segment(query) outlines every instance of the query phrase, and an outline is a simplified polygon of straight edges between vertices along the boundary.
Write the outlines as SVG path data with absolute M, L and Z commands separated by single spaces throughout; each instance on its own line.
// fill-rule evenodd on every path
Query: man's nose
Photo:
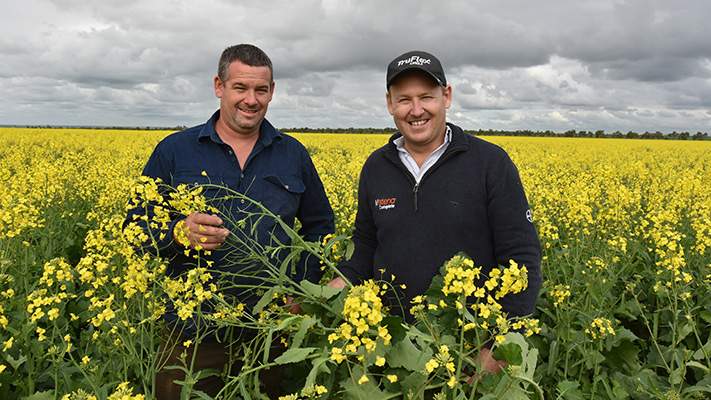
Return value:
M 412 103 L 412 107 L 410 113 L 414 116 L 419 116 L 423 114 L 425 110 L 424 109 L 421 102 L 417 99 L 414 99 Z
M 256 105 L 257 103 L 255 92 L 251 90 L 247 90 L 243 102 L 247 105 Z

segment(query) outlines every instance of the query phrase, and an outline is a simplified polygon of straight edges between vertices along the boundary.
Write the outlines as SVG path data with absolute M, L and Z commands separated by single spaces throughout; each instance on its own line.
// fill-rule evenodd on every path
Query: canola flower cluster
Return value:
M 444 297 L 440 298 L 433 296 L 416 296 L 412 301 L 411 314 L 420 319 L 427 318 L 425 311 L 430 310 L 445 310 L 453 307 L 459 315 L 458 325 L 466 332 L 478 327 L 484 330 L 493 330 L 497 342 L 503 342 L 505 334 L 512 329 L 516 330 L 523 329 L 526 337 L 541 332 L 537 319 L 523 318 L 512 321 L 508 319 L 499 300 L 505 296 L 518 294 L 527 288 L 528 284 L 526 266 L 520 266 L 511 259 L 507 268 L 494 268 L 489 271 L 488 276 L 483 276 L 482 267 L 476 267 L 473 260 L 463 255 L 456 255 L 445 263 L 442 270 L 443 284 L 441 291 Z M 483 281 L 479 287 L 479 280 Z
M 378 346 L 388 346 L 392 338 L 387 327 L 380 324 L 383 320 L 384 314 L 383 305 L 380 296 L 385 290 L 373 281 L 369 280 L 360 285 L 351 288 L 345 300 L 343 308 L 343 317 L 345 321 L 332 333 L 327 337 L 330 344 L 336 343 L 331 350 L 331 359 L 339 364 L 352 355 L 361 362 L 365 361 L 367 355 L 373 354 Z M 382 366 L 386 360 L 379 356 L 374 362 Z M 368 378 L 364 375 L 361 379 L 361 383 L 366 383 Z
M 614 350 L 625 337 L 632 341 L 640 368 L 657 373 L 647 388 L 662 382 L 659 393 L 680 394 L 687 379 L 693 382 L 695 363 L 711 368 L 704 340 L 709 317 L 697 311 L 711 306 L 711 142 L 486 137 L 506 150 L 517 164 L 543 248 L 543 274 L 546 280 L 539 304 L 542 346 L 555 342 L 557 347 L 541 353 L 550 367 L 540 377 L 548 395 L 555 397 L 557 383 L 567 380 L 577 382 L 583 397 L 602 396 L 598 382 L 620 374 L 599 350 L 606 347 Z M 170 213 L 160 207 L 151 219 L 140 216 L 125 228 L 123 220 L 134 190 L 159 203 L 171 201 L 156 182 L 133 186 L 154 145 L 169 132 L 62 130 L 0 128 L 0 175 L 4 184 L 0 199 L 0 389 L 21 397 L 52 388 L 60 397 L 81 382 L 88 394 L 90 383 L 131 381 L 138 392 L 150 391 L 149 372 L 141 361 L 156 353 L 137 354 L 134 349 L 155 340 L 166 303 L 165 263 L 136 248 L 136 244 L 152 241 L 144 226 L 154 227 L 160 240 Z M 387 135 L 296 134 L 311 153 L 336 215 L 337 234 L 350 235 L 355 217 L 358 172 L 368 154 L 387 141 Z M 456 300 L 465 308 L 467 298 L 478 299 L 477 318 L 492 317 L 485 321 L 461 320 L 463 330 L 482 322 L 493 329 L 506 321 L 495 317 L 496 290 L 502 290 L 505 274 L 497 275 L 494 293 L 485 284 L 494 277 L 479 270 L 483 286 L 472 287 L 466 283 L 476 270 L 465 266 L 447 284 L 451 301 L 422 302 L 428 311 L 458 310 Z M 198 274 L 193 277 L 194 289 L 174 292 L 176 299 L 183 298 L 186 316 L 198 300 L 216 296 L 212 286 Z M 652 366 L 646 360 L 658 359 L 656 346 L 674 349 L 660 354 L 681 354 Z M 617 378 L 614 388 L 631 396 L 639 386 Z M 243 311 L 222 306 L 218 318 L 237 318 Z M 71 368 L 86 375 L 63 377 L 52 372 Z M 568 366 L 560 355 L 592 361 Z M 512 270 L 510 291 L 516 290 L 517 271 Z M 658 395 L 651 392 L 633 396 L 652 399 Z M 196 203 L 188 198 L 189 188 L 183 188 L 186 204 Z M 339 334 L 338 344 L 351 344 Z M 179 199 L 167 208 L 183 206 Z M 670 340 L 684 334 L 684 341 Z
M 457 384 L 459 379 L 455 371 L 455 366 L 454 359 L 450 354 L 448 345 L 440 345 L 438 349 L 438 353 L 425 364 L 425 373 L 430 374 L 439 369 L 444 369 L 449 377 L 447 380 L 447 386 L 454 388 Z
M 108 395 L 107 400 L 145 400 L 145 396 L 142 394 L 133 394 L 134 389 L 130 387 L 129 382 L 121 382 L 112 393 Z M 63 395 L 60 400 L 98 400 L 96 396 L 89 393 L 81 389 L 79 389 L 71 393 Z
M 280 396 L 278 400 L 295 400 L 306 399 L 317 398 L 327 393 L 328 389 L 322 385 L 314 385 L 307 387 L 303 388 L 300 393 L 296 393 L 284 396 Z
M 591 323 L 589 328 L 586 328 L 585 331 L 592 339 L 601 339 L 609 335 L 615 336 L 616 332 L 611 321 L 605 318 L 595 318 Z

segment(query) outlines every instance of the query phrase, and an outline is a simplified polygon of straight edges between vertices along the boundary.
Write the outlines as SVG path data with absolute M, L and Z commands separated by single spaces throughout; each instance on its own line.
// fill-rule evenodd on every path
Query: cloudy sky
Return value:
M 221 0 L 44 0 L 3 0 L 0 6 L 0 124 L 42 124 L 156 126 L 192 125 L 204 122 L 218 106 L 211 84 L 220 52 L 230 44 L 253 43 L 264 49 L 274 62 L 277 87 L 267 117 L 278 127 L 385 127 L 394 125 L 385 108 L 384 68 L 392 58 L 410 49 L 423 49 L 440 57 L 455 92 L 449 119 L 469 129 L 543 129 L 711 131 L 711 1 L 606 1 L 602 0 L 514 1 L 392 1 L 348 0 L 244 2 Z

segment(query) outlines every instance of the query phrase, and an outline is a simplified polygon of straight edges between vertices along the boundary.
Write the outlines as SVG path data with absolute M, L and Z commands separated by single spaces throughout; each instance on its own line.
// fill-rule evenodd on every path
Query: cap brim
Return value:
M 445 86 L 444 82 L 441 82 L 439 78 L 429 71 L 418 66 L 409 66 L 399 71 L 392 76 L 390 78 L 387 83 L 386 87 L 389 88 L 396 79 L 404 73 L 412 71 L 418 71 L 426 74 L 430 77 L 440 86 Z

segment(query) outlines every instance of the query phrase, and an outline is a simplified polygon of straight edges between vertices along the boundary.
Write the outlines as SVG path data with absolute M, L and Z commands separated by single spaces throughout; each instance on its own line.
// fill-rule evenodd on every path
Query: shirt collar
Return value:
M 447 145 L 451 142 L 452 134 L 450 126 L 446 124 L 446 129 L 444 141 L 442 145 L 438 146 L 439 147 L 432 152 L 434 152 Z M 403 152 L 407 152 L 404 146 L 404 138 L 402 135 L 393 140 L 393 141 L 398 151 Z
M 214 142 L 220 144 L 224 144 L 224 143 L 215 130 L 215 124 L 219 118 L 220 110 L 217 110 L 204 125 L 198 136 L 198 140 L 202 142 L 208 138 Z M 261 123 L 260 128 L 260 136 L 258 140 L 262 145 L 266 147 L 272 144 L 273 141 L 282 137 L 282 133 L 279 131 L 265 118 Z

